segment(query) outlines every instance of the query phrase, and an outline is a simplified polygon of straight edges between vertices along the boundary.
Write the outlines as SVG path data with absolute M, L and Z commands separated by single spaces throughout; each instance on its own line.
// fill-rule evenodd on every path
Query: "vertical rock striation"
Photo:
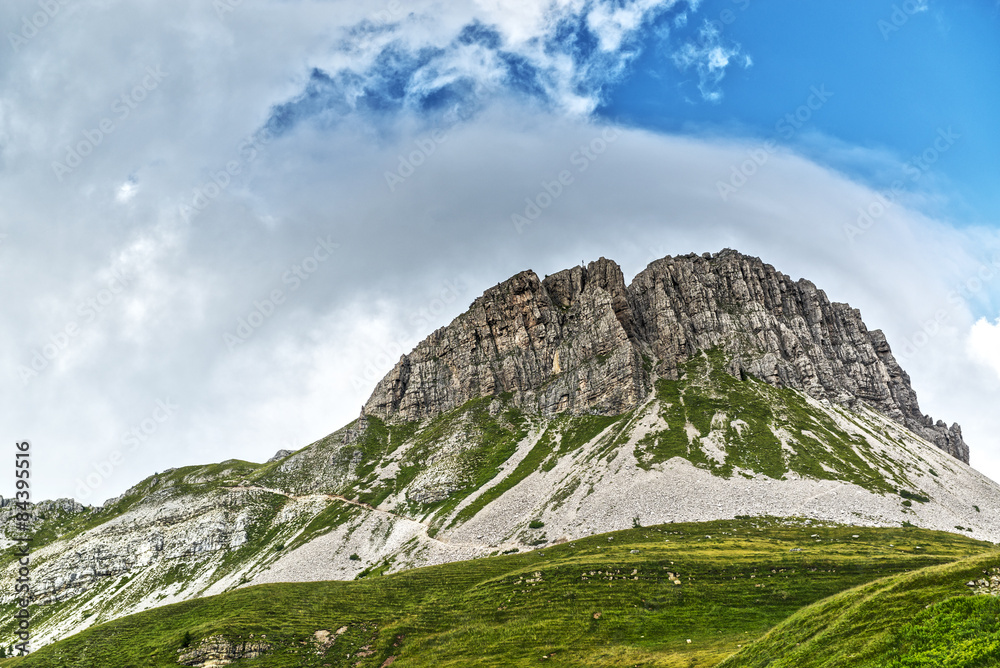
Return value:
M 653 262 L 627 286 L 619 265 L 605 258 L 540 279 L 527 270 L 486 291 L 469 310 L 419 344 L 377 385 L 363 412 L 390 421 L 421 420 L 452 409 L 480 396 L 510 393 L 525 410 L 552 415 L 560 412 L 614 414 L 630 410 L 646 397 L 656 377 L 676 377 L 679 365 L 702 349 L 719 348 L 728 353 L 732 375 L 751 374 L 774 385 L 802 390 L 812 396 L 849 406 L 860 400 L 966 463 L 969 454 L 959 426 L 936 422 L 921 412 L 907 373 L 898 365 L 881 330 L 867 330 L 859 311 L 845 304 L 833 303 L 808 280 L 794 281 L 758 259 L 727 249 L 720 253 L 669 257 Z
M 438 329 L 401 360 L 379 384 L 365 406 L 365 413 L 392 420 L 418 420 L 452 409 L 475 397 L 511 392 L 523 407 L 549 414 L 562 412 L 614 414 L 636 405 L 650 389 L 649 374 L 644 371 L 640 349 L 631 341 L 626 327 L 633 327 L 627 292 L 619 266 L 603 258 L 585 268 L 577 267 L 540 280 L 532 271 L 523 272 L 490 289 L 447 327 Z

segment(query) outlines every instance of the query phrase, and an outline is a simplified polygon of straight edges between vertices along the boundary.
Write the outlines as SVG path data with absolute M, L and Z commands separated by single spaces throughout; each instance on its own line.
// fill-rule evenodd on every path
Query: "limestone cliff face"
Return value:
M 799 389 L 816 398 L 850 406 L 860 400 L 966 463 L 969 452 L 958 425 L 950 426 L 922 414 L 907 374 L 899 367 L 881 330 L 868 331 L 858 311 L 845 304 L 833 303 L 808 280 L 795 281 L 756 258 L 725 249 L 722 253 L 663 258 L 647 266 L 627 287 L 619 266 L 606 258 L 541 279 L 531 271 L 523 272 L 486 291 L 465 313 L 424 340 L 381 381 L 364 407 L 364 413 L 394 422 L 424 419 L 452 409 L 475 397 L 511 393 L 524 409 L 544 414 L 569 413 L 617 414 L 633 408 L 647 396 L 656 377 L 676 377 L 678 366 L 702 349 L 721 348 L 730 355 L 732 375 L 751 374 L 777 386 Z
M 511 392 L 522 406 L 550 415 L 559 412 L 615 414 L 627 410 L 641 400 L 650 388 L 649 373 L 643 370 L 642 350 L 630 340 L 626 327 L 632 327 L 631 311 L 621 270 L 615 264 L 603 259 L 586 268 L 578 267 L 541 280 L 531 271 L 523 272 L 492 288 L 472 304 L 469 310 L 447 326 L 436 331 L 398 362 L 394 369 L 379 383 L 364 412 L 390 420 L 416 420 L 448 411 L 475 397 Z
M 689 256 L 657 260 L 636 276 L 629 288 L 630 305 L 638 327 L 637 337 L 649 345 L 658 361 L 657 373 L 668 377 L 676 373 L 677 366 L 697 351 L 719 346 L 731 354 L 733 374 L 750 373 L 774 385 L 799 389 L 816 398 L 848 405 L 860 400 L 968 464 L 969 453 L 957 423 L 950 428 L 922 414 L 908 376 L 897 363 L 881 330 L 867 330 L 859 311 L 845 304 L 831 303 L 824 292 L 807 280 L 794 281 L 758 259 L 727 250 L 712 256 Z

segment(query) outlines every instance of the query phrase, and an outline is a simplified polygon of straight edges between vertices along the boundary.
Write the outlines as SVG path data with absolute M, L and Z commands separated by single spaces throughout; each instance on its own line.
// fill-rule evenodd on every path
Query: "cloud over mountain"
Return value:
M 695 2 L 270 2 L 246 0 L 221 13 L 205 2 L 135 3 L 82 1 L 69 4 L 0 64 L 0 281 L 7 287 L 0 330 L 5 434 L 38 442 L 39 495 L 74 496 L 79 477 L 107 460 L 137 428 L 144 439 L 86 499 L 92 503 L 114 495 L 153 471 L 196 461 L 268 457 L 279 448 L 297 448 L 353 419 L 376 382 L 409 347 L 460 312 L 484 289 L 523 268 L 547 273 L 604 255 L 618 259 L 629 278 L 658 256 L 733 247 L 824 285 L 834 300 L 849 301 L 899 349 L 910 346 L 906 367 L 927 411 L 962 423 L 975 466 L 1000 472 L 991 406 L 999 381 L 964 352 L 971 327 L 993 303 L 997 281 L 948 297 L 1000 249 L 994 229 L 957 229 L 916 211 L 918 202 L 902 199 L 854 238 L 844 233 L 880 192 L 783 147 L 724 203 L 717 188 L 760 147 L 756 140 L 669 134 L 633 126 L 610 127 L 592 112 L 618 81 L 628 76 L 649 30 L 668 31 L 668 54 L 695 44 L 704 25 Z M 687 77 L 704 63 L 709 94 L 749 51 L 720 38 L 718 49 L 690 53 Z M 0 7 L 0 26 L 16 33 L 37 9 L 35 1 L 19 0 Z M 180 406 L 167 422 L 151 417 L 161 400 Z M 75 151 L 81 161 L 60 179 L 53 169 Z M 531 206 L 539 211 L 519 233 L 511 221 Z M 165 74 L 155 87 L 144 86 L 149 67 Z M 564 171 L 567 175 L 557 197 L 548 192 Z

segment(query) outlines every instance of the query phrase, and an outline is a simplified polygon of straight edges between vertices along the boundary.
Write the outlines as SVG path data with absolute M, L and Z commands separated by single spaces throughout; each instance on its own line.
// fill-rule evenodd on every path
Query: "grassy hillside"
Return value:
M 178 657 L 211 643 L 262 652 L 260 657 L 239 659 L 232 665 L 276 668 L 298 666 L 522 666 L 539 664 L 585 666 L 713 666 L 809 604 L 880 578 L 992 551 L 992 546 L 957 535 L 914 529 L 867 529 L 824 525 L 806 520 L 748 519 L 694 524 L 672 524 L 601 535 L 536 551 L 450 564 L 348 582 L 266 585 L 159 608 L 97 626 L 22 658 L 0 662 L 6 668 L 178 666 Z M 971 573 L 988 559 L 958 568 Z
M 729 478 L 737 471 L 744 475 L 759 474 L 779 480 L 791 472 L 813 479 L 846 481 L 878 493 L 892 493 L 909 482 L 899 464 L 878 455 L 863 434 L 849 434 L 826 413 L 809 404 L 802 393 L 789 389 L 776 388 L 751 376 L 738 380 L 725 371 L 730 361 L 719 349 L 713 349 L 694 357 L 681 366 L 680 380 L 659 379 L 656 385 L 656 395 L 661 404 L 660 414 L 669 429 L 649 434 L 640 442 L 637 456 L 644 467 L 680 456 L 718 476 Z M 722 450 L 713 457 L 709 440 L 714 440 L 714 448 Z
M 1000 664 L 1000 554 L 996 551 L 954 563 L 890 577 L 841 594 L 805 608 L 768 633 L 765 637 L 722 664 L 720 668 L 750 668 L 754 667 L 787 668 L 985 668 Z
M 232 590 L 251 582 L 351 578 L 360 572 L 381 573 L 546 545 L 577 536 L 675 520 L 699 520 L 768 514 L 800 514 L 858 524 L 954 529 L 995 541 L 1000 533 L 1000 489 L 946 454 L 863 408 L 854 411 L 813 401 L 795 390 L 775 388 L 755 378 L 729 376 L 730 361 L 720 350 L 708 350 L 682 365 L 678 379 L 659 379 L 649 401 L 621 415 L 531 415 L 520 411 L 512 394 L 474 399 L 451 411 L 417 423 L 391 424 L 365 416 L 295 453 L 263 465 L 236 460 L 169 470 L 150 477 L 102 508 L 84 508 L 65 501 L 38 505 L 34 527 L 33 584 L 39 598 L 34 630 L 43 643 L 151 607 Z M 14 553 L 0 552 L 0 608 L 14 602 Z M 9 643 L 14 625 L 0 619 L 0 642 Z

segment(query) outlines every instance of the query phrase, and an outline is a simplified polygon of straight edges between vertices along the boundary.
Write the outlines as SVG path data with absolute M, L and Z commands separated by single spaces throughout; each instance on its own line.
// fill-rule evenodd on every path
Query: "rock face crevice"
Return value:
M 391 422 L 421 420 L 455 408 L 476 397 L 510 393 L 523 409 L 547 415 L 562 413 L 618 414 L 637 406 L 649 392 L 656 377 L 676 378 L 679 366 L 700 351 L 719 347 L 729 355 L 732 375 L 751 374 L 775 386 L 799 389 L 814 397 L 849 406 L 860 400 L 966 463 L 969 451 L 958 425 L 949 426 L 922 414 L 907 373 L 899 366 L 883 333 L 866 327 L 858 310 L 832 301 L 808 279 L 794 281 L 758 259 L 728 249 L 719 253 L 664 258 L 650 264 L 627 285 L 619 265 L 605 258 L 540 279 L 533 271 L 522 272 L 486 291 L 467 311 L 417 345 L 377 386 L 363 412 Z
M 450 410 L 477 397 L 511 392 L 523 407 L 546 414 L 563 412 L 612 414 L 627 410 L 645 396 L 650 387 L 648 372 L 644 371 L 640 346 L 630 338 L 632 310 L 620 268 L 615 263 L 602 259 L 586 268 L 577 267 L 540 280 L 534 272 L 525 271 L 486 291 L 467 311 L 448 326 L 436 331 L 403 358 L 378 385 L 365 407 L 365 414 L 392 420 L 418 420 Z

